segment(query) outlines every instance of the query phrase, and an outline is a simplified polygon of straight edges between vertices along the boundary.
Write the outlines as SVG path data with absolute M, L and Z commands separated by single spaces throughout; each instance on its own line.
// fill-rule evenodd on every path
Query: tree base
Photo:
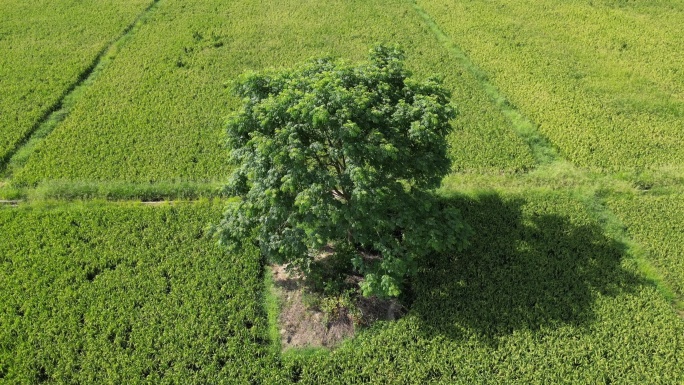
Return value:
M 375 297 L 365 298 L 359 294 L 358 288 L 352 292 L 340 293 L 340 296 L 328 296 L 312 291 L 301 275 L 287 271 L 285 265 L 270 265 L 270 272 L 273 276 L 273 291 L 279 302 L 280 312 L 278 319 L 278 329 L 280 333 L 280 343 L 283 350 L 298 348 L 316 347 L 333 348 L 346 339 L 352 338 L 357 330 L 369 326 L 378 321 L 389 321 L 397 319 L 403 314 L 403 308 L 397 299 L 379 299 Z

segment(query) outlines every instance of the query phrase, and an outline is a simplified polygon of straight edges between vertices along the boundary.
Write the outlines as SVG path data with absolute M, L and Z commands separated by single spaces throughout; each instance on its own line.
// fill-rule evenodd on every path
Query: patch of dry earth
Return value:
M 304 300 L 305 292 L 304 281 L 301 276 L 291 275 L 283 265 L 272 265 L 270 270 L 273 275 L 273 288 L 280 304 L 279 326 L 282 350 L 293 348 L 316 347 L 333 348 L 345 339 L 353 336 L 358 327 L 344 309 L 340 311 L 340 315 L 334 319 L 326 319 L 326 315 L 319 310 L 308 307 Z M 357 304 L 362 317 L 356 322 L 361 325 L 369 325 L 379 320 L 393 320 L 398 318 L 404 310 L 397 300 L 381 300 L 374 298 L 361 298 Z

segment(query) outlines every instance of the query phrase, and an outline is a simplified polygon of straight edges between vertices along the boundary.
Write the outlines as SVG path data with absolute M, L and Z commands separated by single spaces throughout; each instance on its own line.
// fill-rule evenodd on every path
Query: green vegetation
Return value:
M 421 78 L 436 73 L 444 74 L 446 85 L 452 89 L 460 116 L 454 123 L 457 129 L 451 140 L 454 162 L 458 170 L 517 171 L 531 167 L 534 163 L 525 145 L 509 128 L 510 124 L 480 88 L 476 78 L 458 64 L 441 46 L 408 3 L 402 1 L 288 2 L 271 2 L 267 7 L 258 1 L 227 2 L 216 0 L 202 0 L 189 3 L 161 2 L 118 53 L 112 65 L 105 69 L 74 105 L 69 115 L 38 148 L 15 178 L 16 183 L 32 184 L 45 179 L 152 181 L 194 180 L 199 181 L 224 180 L 228 177 L 224 140 L 224 119 L 237 105 L 237 100 L 228 100 L 226 88 L 234 77 L 246 70 L 289 66 L 315 56 L 331 54 L 353 61 L 362 59 L 370 46 L 382 41 L 397 42 L 406 48 L 408 59 L 407 66 Z
M 54 200 L 71 201 L 89 199 L 95 199 L 113 201 L 124 201 L 129 200 L 151 202 L 167 200 L 179 201 L 188 200 L 195 200 L 200 198 L 227 197 L 224 191 L 224 185 L 219 183 L 198 183 L 192 182 L 170 183 L 166 182 L 154 183 L 108 182 L 81 182 L 59 181 L 48 181 L 35 188 L 20 188 L 9 185 L 0 185 L 0 199 L 11 200 L 35 201 Z
M 549 0 L 398 0 L 294 1 L 250 0 L 145 1 L 7 0 L 0 3 L 0 289 L 0 383 L 303 383 L 347 384 L 360 383 L 684 384 L 684 203 L 684 147 L 681 134 L 684 122 L 682 0 Z M 406 50 L 406 66 L 420 83 L 439 73 L 457 111 L 448 140 L 452 168 L 438 190 L 440 205 L 457 209 L 474 232 L 463 252 L 433 251 L 419 259 L 416 273 L 403 286 L 405 313 L 400 320 L 377 322 L 334 350 L 322 348 L 280 350 L 279 299 L 266 289 L 271 283 L 264 256 L 251 244 L 229 253 L 206 235 L 232 201 L 223 187 L 230 174 L 224 120 L 241 105 L 228 91 L 245 70 L 272 72 L 328 54 L 349 64 L 361 61 L 370 46 L 399 43 Z M 319 270 L 318 281 L 332 277 Z
M 642 195 L 623 195 L 610 199 L 609 205 L 621 219 L 630 235 L 647 250 L 648 259 L 663 276 L 667 283 L 679 298 L 684 298 L 684 196 L 680 193 L 669 195 L 660 196 Z
M 142 183 L 112 182 L 83 182 L 51 181 L 42 184 L 36 189 L 26 189 L 26 199 L 31 201 L 52 200 L 58 199 L 67 201 L 89 199 L 100 199 L 117 201 L 130 200 L 148 201 L 181 200 L 195 200 L 200 198 L 223 197 L 227 196 L 222 192 L 223 185 L 215 183 L 193 183 L 189 182 L 179 183 Z
M 684 47 L 681 43 L 684 3 L 677 1 L 654 2 L 650 1 L 543 1 L 520 0 L 488 1 L 418 0 L 417 4 L 426 11 L 454 42 L 479 66 L 488 74 L 491 82 L 497 86 L 520 111 L 532 120 L 568 160 L 579 166 L 599 169 L 624 170 L 647 166 L 684 166 L 684 148 L 680 142 L 684 119 L 683 70 Z
M 257 379 L 264 384 L 277 374 L 263 369 L 272 353 L 265 314 L 261 305 L 262 286 L 260 258 L 253 250 L 229 255 L 203 234 L 203 228 L 220 217 L 222 203 L 203 203 L 151 206 L 108 204 L 63 204 L 52 208 L 40 205 L 0 210 L 0 282 L 0 380 L 9 383 L 37 383 L 47 381 L 62 383 L 235 383 Z
M 440 255 L 428 261 L 414 282 L 414 300 L 408 314 L 399 321 L 377 325 L 329 354 L 288 362 L 291 377 L 305 384 L 323 383 L 340 384 L 363 383 L 447 383 L 452 384 L 497 383 L 533 384 L 566 383 L 576 384 L 619 383 L 673 384 L 684 381 L 684 324 L 653 286 L 643 279 L 622 244 L 604 235 L 602 229 L 580 202 L 563 193 L 551 193 L 546 190 L 528 190 L 523 195 L 488 192 L 451 198 L 474 230 L 471 246 L 460 256 Z
M 276 73 L 248 73 L 235 85 L 235 92 L 243 101 L 243 107 L 228 121 L 228 136 L 232 162 L 237 166 L 228 185 L 228 193 L 241 198 L 230 206 L 217 230 L 222 242 L 239 251 L 245 243 L 257 242 L 262 254 L 272 263 L 291 264 L 311 279 L 313 262 L 323 254 L 331 254 L 325 258 L 348 261 L 344 272 L 364 277 L 359 285 L 364 296 L 398 297 L 407 277 L 415 275 L 418 260 L 432 252 L 462 249 L 467 233 L 457 211 L 441 205 L 432 193 L 451 169 L 446 140 L 455 112 L 449 101 L 449 94 L 438 80 L 416 81 L 404 67 L 404 52 L 395 47 L 379 46 L 371 50 L 368 62 L 356 66 L 329 59 L 317 59 L 297 68 Z M 342 283 L 324 282 L 328 286 Z
M 94 6 L 91 2 L 46 0 L 34 1 L 7 0 L 0 3 L 0 73 L 2 97 L 0 104 L 0 169 L 21 142 L 53 111 L 59 107 L 62 97 L 88 74 L 106 47 L 119 36 L 152 1 L 148 0 L 117 0 Z
M 0 377 L 6 382 L 66 382 L 243 383 L 427 383 L 595 383 L 599 382 L 672 384 L 684 381 L 684 324 L 657 290 L 642 277 L 624 246 L 608 236 L 579 201 L 566 194 L 532 189 L 522 195 L 491 191 L 445 198 L 460 210 L 475 232 L 470 246 L 457 257 L 441 253 L 428 259 L 412 282 L 412 303 L 409 313 L 399 321 L 380 323 L 330 353 L 319 350 L 312 354 L 276 354 L 262 301 L 264 295 L 261 260 L 254 250 L 228 255 L 203 235 L 203 226 L 219 218 L 222 204 L 215 202 L 153 206 L 125 204 L 63 204 L 52 207 L 37 205 L 0 209 L 0 225 L 7 236 L 0 243 L 0 278 L 5 284 L 0 294 Z

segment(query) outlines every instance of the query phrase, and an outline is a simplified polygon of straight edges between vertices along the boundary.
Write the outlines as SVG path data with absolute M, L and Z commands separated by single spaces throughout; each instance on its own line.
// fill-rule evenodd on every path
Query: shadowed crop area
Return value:
M 623 245 L 608 237 L 577 201 L 564 194 L 485 194 L 452 198 L 453 204 L 462 209 L 466 220 L 474 229 L 473 245 L 461 256 L 433 256 L 413 285 L 414 300 L 410 311 L 402 320 L 373 328 L 330 354 L 290 363 L 291 376 L 303 383 L 452 383 L 456 384 L 481 383 L 677 383 L 682 381 L 684 362 L 684 324 L 651 284 L 647 283 L 635 269 Z

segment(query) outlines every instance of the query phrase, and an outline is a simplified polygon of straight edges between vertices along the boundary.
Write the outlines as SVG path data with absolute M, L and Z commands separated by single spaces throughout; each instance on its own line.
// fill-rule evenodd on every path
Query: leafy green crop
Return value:
M 477 75 L 434 32 L 408 0 L 286 1 L 235 0 L 160 1 L 121 43 L 96 78 L 73 95 L 68 115 L 43 142 L 24 148 L 29 161 L 11 172 L 15 183 L 0 181 L 5 198 L 54 199 L 158 199 L 207 196 L 228 177 L 224 118 L 239 105 L 226 91 L 239 72 L 284 67 L 329 53 L 355 63 L 376 43 L 398 43 L 407 51 L 407 66 L 419 79 L 440 72 L 458 110 L 449 148 L 455 171 L 471 181 L 515 180 L 510 191 L 444 197 L 443 204 L 459 210 L 474 231 L 468 248 L 456 256 L 439 251 L 420 258 L 418 274 L 406 285 L 407 314 L 398 321 L 378 323 L 331 352 L 319 351 L 306 355 L 274 352 L 277 325 L 269 325 L 263 305 L 263 260 L 251 246 L 228 254 L 203 234 L 206 225 L 220 221 L 223 203 L 203 201 L 191 204 L 53 203 L 0 207 L 0 383 L 278 383 L 336 384 L 375 383 L 684 384 L 684 322 L 658 288 L 643 275 L 627 246 L 606 235 L 606 226 L 568 192 L 533 189 L 555 175 L 552 170 L 533 184 L 510 174 L 501 179 L 490 174 L 531 169 L 535 164 L 528 149 L 482 84 L 483 76 L 545 135 L 564 157 L 583 167 L 640 173 L 643 165 L 660 184 L 666 167 L 675 174 L 657 194 L 677 191 L 684 154 L 681 138 L 684 113 L 682 24 L 684 8 L 680 0 L 513 1 L 415 0 L 482 72 Z M 0 3 L 0 157 L 3 161 L 90 68 L 98 55 L 151 1 L 6 0 Z M 680 193 L 658 195 L 601 195 L 676 295 L 684 298 L 683 206 Z M 558 178 L 580 177 L 569 186 L 604 182 L 581 170 Z M 467 173 L 491 173 L 478 180 Z M 46 181 L 36 190 L 24 187 Z
M 0 210 L 0 360 L 0 383 L 35 383 L 46 381 L 61 383 L 244 383 L 252 379 L 265 383 L 278 373 L 271 371 L 272 351 L 261 301 L 262 293 L 261 264 L 257 253 L 247 250 L 239 254 L 228 255 L 203 234 L 203 228 L 220 217 L 222 203 L 206 203 L 152 206 L 107 204 L 62 205 L 56 208 L 36 206 Z
M 684 196 L 679 194 L 664 196 L 650 196 L 646 195 L 626 196 L 610 199 L 609 205 L 621 219 L 626 226 L 629 233 L 639 244 L 646 248 L 649 259 L 663 276 L 667 283 L 680 298 L 684 298 Z
M 558 148 L 563 156 L 580 166 L 623 170 L 638 166 L 681 166 L 684 162 L 684 147 L 681 140 L 684 118 L 684 60 L 684 46 L 681 42 L 684 5 L 681 1 L 607 1 L 559 0 L 549 1 L 515 0 L 491 1 L 417 0 L 418 4 L 425 9 L 455 43 L 478 65 L 490 75 L 490 79 L 517 108 L 538 125 L 539 130 Z
M 259 70 L 265 67 L 286 67 L 313 57 L 331 54 L 353 61 L 362 59 L 369 47 L 380 42 L 400 43 L 406 50 L 409 58 L 407 65 L 419 78 L 441 72 L 448 87 L 452 89 L 460 116 L 454 123 L 457 129 L 451 140 L 454 163 L 462 170 L 519 170 L 531 167 L 533 162 L 527 148 L 513 132 L 505 118 L 488 99 L 475 78 L 446 52 L 408 3 L 401 1 L 282 2 L 201 0 L 190 2 L 160 2 L 148 18 L 74 105 L 68 117 L 36 151 L 22 172 L 17 173 L 16 179 L 26 184 L 48 179 L 152 181 L 195 180 L 224 180 L 228 177 L 224 143 L 224 119 L 237 105 L 237 100 L 228 100 L 226 88 L 236 76 L 246 70 Z
M 8 0 L 0 2 L 0 89 L 2 96 L 0 103 L 0 166 L 19 143 L 33 130 L 43 117 L 54 109 L 59 101 L 93 65 L 97 57 L 113 40 L 117 38 L 144 8 L 150 4 L 152 0 L 118 0 L 97 4 L 93 2 L 42 0 L 33 1 Z

